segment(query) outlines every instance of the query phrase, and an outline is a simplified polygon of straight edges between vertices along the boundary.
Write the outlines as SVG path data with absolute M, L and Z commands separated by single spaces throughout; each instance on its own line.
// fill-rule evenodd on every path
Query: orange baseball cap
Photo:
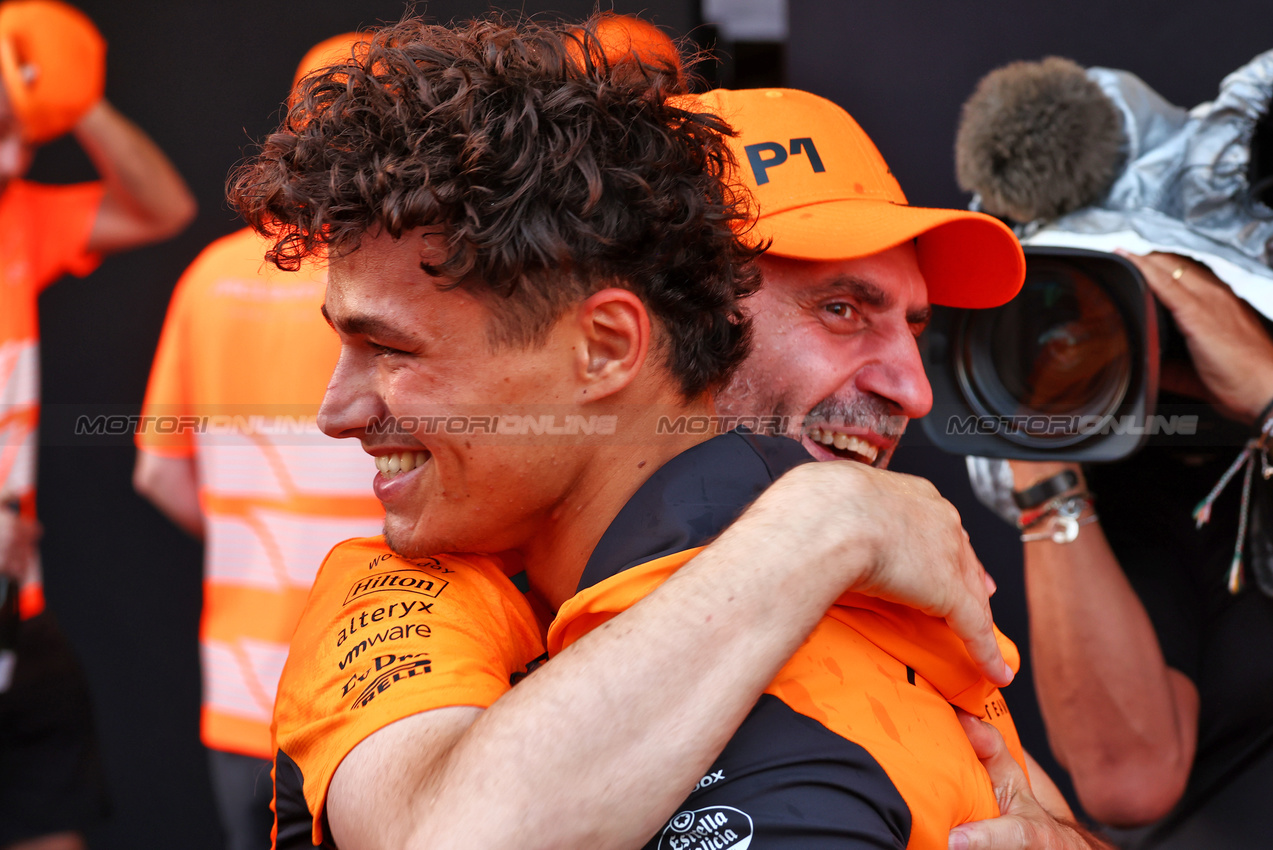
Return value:
M 349 32 L 327 38 L 311 47 L 302 58 L 295 71 L 292 88 L 295 89 L 301 79 L 313 72 L 325 67 L 350 60 L 353 46 L 359 42 L 368 41 L 372 36 L 368 33 Z
M 868 256 L 914 239 L 931 303 L 964 308 L 987 308 L 1006 303 L 1022 288 L 1026 264 L 1019 241 L 1010 229 L 993 217 L 965 210 L 912 207 L 874 144 L 848 113 L 827 99 L 794 89 L 717 90 L 685 96 L 729 123 L 738 135 L 728 140 L 737 161 L 740 181 L 752 193 L 758 206 L 751 233 L 757 241 L 770 240 L 769 254 L 809 260 L 842 260 Z
M 70 130 L 79 119 L 104 96 L 106 44 L 90 19 L 77 9 L 55 0 L 7 0 L 0 4 L 0 78 L 11 100 L 27 141 L 34 144 L 46 142 Z
M 611 65 L 620 65 L 632 58 L 644 63 L 657 66 L 667 64 L 677 68 L 677 79 L 680 89 L 684 90 L 684 77 L 680 53 L 671 37 L 651 23 L 637 17 L 613 14 L 602 14 L 592 20 L 597 46 Z M 577 61 L 581 60 L 582 47 L 571 39 L 566 45 L 568 54 Z M 569 34 L 579 37 L 583 32 L 582 28 L 574 27 Z

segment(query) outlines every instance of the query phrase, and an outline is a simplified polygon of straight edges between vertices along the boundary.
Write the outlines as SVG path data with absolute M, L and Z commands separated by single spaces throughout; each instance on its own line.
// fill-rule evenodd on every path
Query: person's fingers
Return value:
M 1031 824 L 1019 818 L 1011 817 L 1002 817 L 964 824 L 951 831 L 948 838 L 948 850 L 1029 850 L 1040 845 L 1034 840 L 1035 830 Z
M 985 767 L 992 782 L 1001 813 L 999 817 L 963 824 L 953 829 L 948 836 L 948 850 L 1030 850 L 1034 848 L 1108 848 L 1104 844 L 1089 836 L 1068 820 L 1059 820 L 1044 809 L 1035 798 L 1023 769 L 1012 757 L 999 730 L 960 709 L 956 709 L 956 714 L 976 754 Z
M 1120 251 L 1119 255 L 1133 263 L 1141 272 L 1151 290 L 1173 314 L 1189 305 L 1194 297 L 1193 292 L 1181 282 L 1189 275 L 1188 261 L 1178 256 L 1158 253 L 1142 256 Z M 1182 274 L 1174 274 L 1179 270 Z
M 1144 257 L 1127 254 L 1121 254 L 1138 265 L 1151 288 L 1163 303 L 1175 313 L 1177 307 L 1200 302 L 1214 303 L 1215 298 L 1225 299 L 1235 302 L 1239 301 L 1237 295 L 1207 267 L 1189 258 L 1174 254 L 1156 252 Z
M 959 708 L 955 708 L 956 715 L 979 760 L 985 760 L 994 756 L 1002 745 L 1002 737 L 990 724 L 986 723 L 965 710 Z
M 1015 675 L 1004 659 L 993 629 L 993 619 L 989 604 L 989 593 L 993 592 L 993 581 L 988 588 L 986 581 L 989 577 L 968 544 L 964 542 L 965 576 L 982 576 L 980 580 L 965 581 L 962 587 L 955 587 L 956 597 L 950 610 L 945 618 L 948 625 L 963 641 L 972 660 L 989 680 L 999 686 L 1007 686 Z
M 956 709 L 957 716 L 976 754 L 985 766 L 1006 815 L 1020 793 L 1029 788 L 1028 781 L 1020 765 L 1013 759 L 1000 732 L 993 726 L 964 711 Z

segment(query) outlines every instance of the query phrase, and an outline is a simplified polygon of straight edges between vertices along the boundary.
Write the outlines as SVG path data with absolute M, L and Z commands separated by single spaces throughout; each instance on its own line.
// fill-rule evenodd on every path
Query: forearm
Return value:
M 1166 665 L 1151 620 L 1122 571 L 1098 523 L 1084 526 L 1077 539 L 1066 545 L 1043 540 L 1025 545 L 1026 587 L 1030 618 L 1032 660 L 1040 706 L 1054 752 L 1070 772 L 1085 809 L 1104 822 L 1125 824 L 1148 822 L 1163 814 L 1180 797 L 1190 769 L 1196 743 L 1197 698 L 1187 679 Z
M 103 99 L 79 120 L 74 129 L 76 137 L 96 167 L 106 186 L 106 195 L 90 240 L 90 250 L 108 253 L 164 239 L 181 231 L 195 216 L 196 202 L 182 178 L 166 155 L 145 133 Z
M 446 816 L 418 818 L 409 847 L 637 847 L 649 838 L 693 789 L 771 680 L 820 619 L 845 584 L 815 580 L 818 541 L 807 540 L 807 569 L 783 567 L 791 562 L 790 529 L 775 526 L 762 535 L 751 512 L 752 529 L 745 537 L 728 533 L 645 600 L 577 642 L 487 710 L 448 755 L 423 796 L 429 811 Z M 464 838 L 458 838 L 453 823 L 465 823 Z
M 463 846 L 500 847 L 630 847 L 640 846 L 677 809 L 740 725 L 764 689 L 844 591 L 853 590 L 901 602 L 968 627 L 959 633 L 971 644 L 994 643 L 984 576 L 953 509 L 927 482 L 850 463 L 801 465 L 771 487 L 734 526 L 643 600 L 575 642 L 477 717 L 457 717 L 455 708 L 410 717 L 373 735 L 345 758 L 332 783 L 326 814 L 342 849 Z M 997 653 L 985 657 L 985 670 L 1002 671 L 1005 664 Z M 398 762 L 408 752 L 406 773 Z
M 198 474 L 194 459 L 190 458 L 160 456 L 144 450 L 138 450 L 133 475 L 134 490 L 146 499 L 175 524 L 197 539 L 204 539 L 205 523 L 198 493 Z

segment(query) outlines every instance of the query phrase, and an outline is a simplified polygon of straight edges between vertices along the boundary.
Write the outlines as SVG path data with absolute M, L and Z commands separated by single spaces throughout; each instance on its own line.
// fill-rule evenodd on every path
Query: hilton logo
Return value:
M 447 586 L 448 582 L 436 576 L 430 575 L 419 569 L 402 569 L 376 575 L 362 579 L 351 587 L 344 601 L 345 606 L 354 600 L 379 591 L 396 591 L 416 594 L 436 598 Z

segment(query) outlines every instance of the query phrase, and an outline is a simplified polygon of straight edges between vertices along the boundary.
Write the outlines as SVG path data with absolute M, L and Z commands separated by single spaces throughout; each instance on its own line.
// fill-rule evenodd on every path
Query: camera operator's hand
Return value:
M 1186 339 L 1196 373 L 1206 391 L 1226 414 L 1242 421 L 1251 422 L 1273 397 L 1273 342 L 1263 328 L 1256 312 L 1236 295 L 1206 267 L 1190 259 L 1173 254 L 1153 253 L 1143 257 L 1124 253 L 1143 273 L 1150 288 L 1170 311 Z

